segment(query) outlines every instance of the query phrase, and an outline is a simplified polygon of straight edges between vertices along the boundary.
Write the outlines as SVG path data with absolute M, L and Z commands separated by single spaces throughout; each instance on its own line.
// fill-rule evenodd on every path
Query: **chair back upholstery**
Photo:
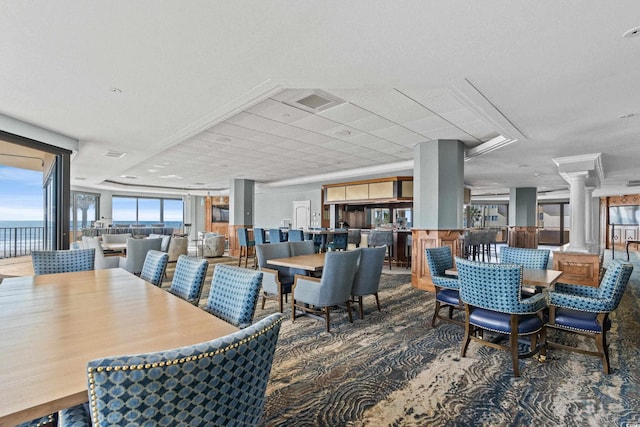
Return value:
M 170 243 L 171 237 L 170 235 L 154 234 L 152 233 L 147 237 L 152 238 L 161 238 L 162 240 L 161 247 L 161 251 L 164 252 L 168 252 L 168 250 Z
M 329 306 L 341 304 L 350 299 L 353 284 L 358 267 L 358 262 L 360 255 L 360 251 L 344 251 L 342 252 L 328 252 L 325 256 L 325 263 L 323 270 L 318 297 L 316 301 L 305 301 L 320 306 Z M 295 293 L 297 299 L 299 293 Z
M 183 237 L 173 236 L 170 242 L 168 252 L 169 258 L 169 262 L 177 262 L 180 255 L 188 255 L 188 237 Z
M 162 283 L 167 265 L 169 257 L 168 253 L 162 251 L 150 250 L 147 253 L 140 277 L 140 278 L 149 282 L 156 286 L 160 287 Z
M 220 264 L 214 270 L 209 297 L 204 310 L 240 328 L 245 328 L 252 323 L 262 282 L 262 272 Z
M 288 241 L 291 242 L 299 242 L 304 240 L 304 235 L 302 230 L 296 229 L 292 229 L 288 231 Z
M 279 229 L 269 229 L 269 240 L 271 244 L 276 243 L 282 242 L 284 240 L 282 231 Z
M 150 238 L 142 239 L 129 238 L 127 241 L 127 253 L 126 258 L 120 258 L 120 267 L 121 267 L 134 274 L 140 274 L 145 261 L 146 255 L 149 250 L 155 250 L 160 251 L 162 240 L 161 238 L 148 239 Z
M 372 246 L 374 247 L 387 245 L 385 246 L 390 247 L 393 245 L 393 232 L 389 230 L 390 231 L 384 230 L 371 230 L 368 241 L 368 246 Z
M 246 228 L 238 228 L 237 231 L 239 245 L 247 247 L 249 244 L 248 229 Z
M 503 247 L 500 251 L 500 262 L 508 264 L 517 264 L 521 265 L 525 268 L 538 269 L 547 269 L 548 260 L 550 251 L 545 249 L 535 249 L 512 247 Z
M 348 233 L 346 230 L 345 232 L 337 233 L 333 235 L 333 239 L 329 246 L 331 249 L 336 250 L 346 250 L 348 245 Z
M 195 258 L 184 255 L 180 255 L 177 262 L 173 279 L 170 287 L 169 292 L 197 306 L 199 301 L 207 270 L 208 266 L 208 260 Z
M 357 271 L 353 283 L 351 294 L 355 296 L 368 295 L 377 293 L 378 291 L 381 274 L 384 263 L 386 251 L 386 246 L 372 248 L 361 248 L 356 250 L 360 255 Z
M 303 240 L 305 241 L 293 242 L 288 243 L 290 251 L 290 256 L 311 255 L 315 253 L 315 247 L 312 240 Z
M 93 270 L 95 263 L 95 249 L 89 248 L 90 249 L 67 250 L 37 251 L 32 251 L 32 262 L 35 275 L 52 274 L 56 273 L 71 272 Z
M 445 273 L 446 270 L 453 268 L 453 259 L 450 247 L 446 246 L 441 247 L 431 248 L 424 249 L 433 284 L 438 287 L 452 289 L 459 289 L 459 283 L 457 279 L 452 277 L 448 277 Z
M 104 243 L 127 243 L 128 238 L 132 238 L 132 233 L 119 233 L 117 234 L 103 234 L 101 235 L 103 244 Z
M 91 248 L 95 249 L 94 269 L 98 270 L 110 268 L 117 268 L 119 264 L 119 257 L 105 257 L 101 242 L 98 237 L 93 237 L 83 236 L 82 241 L 83 247 L 87 249 Z
M 545 306 L 544 296 L 540 293 L 530 298 L 531 302 L 521 302 L 522 266 L 517 264 L 493 264 L 471 261 L 460 258 L 456 258 L 460 290 L 460 298 L 463 302 L 472 306 L 499 312 L 513 314 L 533 314 Z
M 253 230 L 255 243 L 256 245 L 261 244 L 265 244 L 266 242 L 266 234 L 264 229 L 262 228 L 254 228 Z
M 623 295 L 634 267 L 631 263 L 616 259 L 610 262 L 598 288 L 588 286 L 564 284 L 557 284 L 555 291 L 549 292 L 549 303 L 556 306 L 568 308 L 574 310 L 596 313 L 607 313 L 616 309 Z
M 349 229 L 348 232 L 348 244 L 354 244 L 357 248 L 360 244 L 361 242 L 361 229 Z
M 255 425 L 260 423 L 266 399 L 265 394 L 282 319 L 282 314 L 276 313 L 241 331 L 207 342 L 165 351 L 129 356 L 109 357 L 90 361 L 88 365 L 89 402 L 93 425 Z

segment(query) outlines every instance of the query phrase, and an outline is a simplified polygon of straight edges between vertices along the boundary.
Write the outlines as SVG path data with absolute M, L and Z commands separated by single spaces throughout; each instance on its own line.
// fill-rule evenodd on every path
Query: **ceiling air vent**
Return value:
M 126 154 L 127 153 L 109 150 L 103 155 L 107 157 L 120 158 L 124 157 Z
M 631 180 L 627 182 L 627 187 L 633 187 L 640 186 L 640 180 Z
M 318 90 L 293 90 L 292 96 L 283 101 L 286 104 L 311 113 L 317 113 L 342 104 L 346 102 L 326 92 Z

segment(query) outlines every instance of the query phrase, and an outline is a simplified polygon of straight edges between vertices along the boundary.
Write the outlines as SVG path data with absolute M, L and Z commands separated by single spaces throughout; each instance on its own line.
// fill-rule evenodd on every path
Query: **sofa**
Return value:
M 226 239 L 224 235 L 215 233 L 205 233 L 203 239 L 203 257 L 219 257 L 223 255 L 225 250 L 225 245 Z

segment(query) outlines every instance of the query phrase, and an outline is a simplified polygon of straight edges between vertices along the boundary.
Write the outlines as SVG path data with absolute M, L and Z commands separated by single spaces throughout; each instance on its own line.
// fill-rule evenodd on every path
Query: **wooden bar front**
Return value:
M 513 247 L 537 249 L 538 248 L 539 234 L 538 226 L 508 226 L 508 246 Z
M 439 230 L 415 229 L 412 230 L 412 286 L 418 289 L 434 292 L 435 289 L 431 279 L 430 271 L 426 261 L 425 249 L 444 246 L 448 246 L 451 250 L 453 257 L 462 256 L 461 251 L 460 239 L 465 230 Z
M 576 284 L 599 287 L 601 258 L 599 251 L 597 247 L 589 247 L 587 252 L 576 252 L 571 250 L 568 243 L 553 252 L 553 269 L 563 271 L 562 279 L 562 283 Z

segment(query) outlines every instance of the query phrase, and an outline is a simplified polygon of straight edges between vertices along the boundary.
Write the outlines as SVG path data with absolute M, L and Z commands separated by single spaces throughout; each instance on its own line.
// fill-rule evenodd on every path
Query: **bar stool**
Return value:
M 389 269 L 391 270 L 392 255 L 393 237 L 393 232 L 385 230 L 372 230 L 369 236 L 368 242 L 368 246 L 372 247 L 387 246 L 387 258 L 389 261 Z
M 248 261 L 249 248 L 255 247 L 255 240 L 249 240 L 248 229 L 246 228 L 239 228 L 237 231 L 238 239 L 240 247 L 240 253 L 238 265 L 239 266 L 241 265 L 241 261 L 243 257 L 243 249 L 244 247 L 245 267 L 246 269 Z M 254 261 L 254 268 L 256 268 L 255 255 L 255 251 L 253 251 Z

